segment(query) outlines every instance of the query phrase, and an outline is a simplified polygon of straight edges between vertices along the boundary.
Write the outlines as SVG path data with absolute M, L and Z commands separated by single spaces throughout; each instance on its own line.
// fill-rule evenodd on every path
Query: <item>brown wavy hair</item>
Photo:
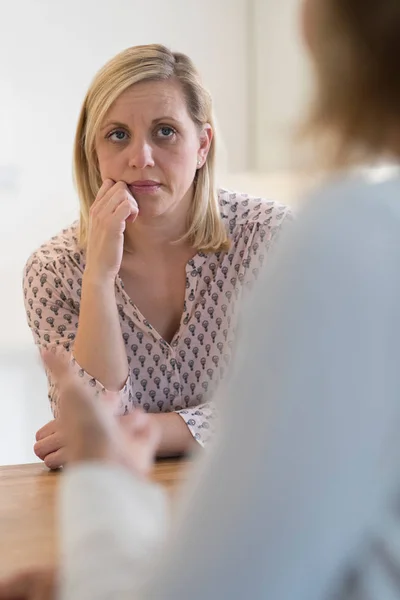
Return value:
M 396 128 L 400 121 L 400 0 L 310 0 L 310 28 L 308 38 L 315 70 L 317 87 L 306 128 L 309 133 L 316 133 L 325 142 L 329 160 L 339 164 L 375 158 L 382 154 L 400 154 L 400 132 Z

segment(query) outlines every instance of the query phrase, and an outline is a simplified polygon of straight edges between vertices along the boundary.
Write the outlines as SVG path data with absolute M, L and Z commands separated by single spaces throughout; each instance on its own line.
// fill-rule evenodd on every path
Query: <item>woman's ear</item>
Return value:
M 200 145 L 198 155 L 198 157 L 203 165 L 206 161 L 213 137 L 213 130 L 210 124 L 206 123 L 202 128 L 200 135 Z

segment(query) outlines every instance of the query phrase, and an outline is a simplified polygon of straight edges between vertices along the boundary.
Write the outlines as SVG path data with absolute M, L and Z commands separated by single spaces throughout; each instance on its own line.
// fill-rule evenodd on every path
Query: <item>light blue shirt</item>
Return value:
M 400 566 L 400 527 L 392 507 L 397 490 L 400 495 L 400 376 L 399 361 L 400 327 L 400 177 L 374 183 L 359 175 L 332 183 L 309 200 L 296 221 L 283 235 L 266 267 L 256 295 L 243 318 L 237 363 L 222 403 L 223 427 L 214 446 L 198 461 L 181 502 L 178 519 L 165 541 L 169 550 L 157 560 L 157 533 L 166 520 L 165 509 L 158 489 L 133 478 L 126 470 L 100 465 L 81 465 L 66 472 L 61 485 L 62 600 L 144 599 L 149 600 L 319 600 L 331 598 L 367 598 L 371 600 L 400 598 L 400 587 L 390 575 L 388 560 L 376 550 L 380 538 Z M 352 580 L 358 595 L 351 595 L 346 583 L 349 570 L 355 564 L 360 574 Z

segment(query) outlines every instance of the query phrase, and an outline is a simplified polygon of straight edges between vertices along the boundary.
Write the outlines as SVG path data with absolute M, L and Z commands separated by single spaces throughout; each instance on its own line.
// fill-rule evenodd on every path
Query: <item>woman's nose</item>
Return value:
M 130 154 L 129 159 L 129 166 L 132 168 L 143 169 L 147 167 L 153 167 L 154 165 L 153 150 L 150 144 L 146 141 L 141 141 L 137 140 L 130 146 L 129 150 Z

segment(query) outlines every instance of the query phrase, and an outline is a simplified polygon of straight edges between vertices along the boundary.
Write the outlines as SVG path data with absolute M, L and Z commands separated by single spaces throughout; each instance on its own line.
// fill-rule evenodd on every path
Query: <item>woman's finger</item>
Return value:
M 37 456 L 43 461 L 48 455 L 57 451 L 64 446 L 64 445 L 61 433 L 57 431 L 54 433 L 41 440 L 34 445 L 34 451 Z
M 90 213 L 91 217 L 96 216 L 104 218 L 108 214 L 109 214 L 115 210 L 116 206 L 123 201 L 128 194 L 131 195 L 131 194 L 125 182 L 119 181 L 100 198 L 95 200 L 90 209 Z
M 116 221 L 121 222 L 128 220 L 133 222 L 135 220 L 139 212 L 139 210 L 135 200 L 131 196 L 131 199 L 127 199 L 118 206 L 114 212 L 113 215 Z
M 45 457 L 44 462 L 47 467 L 52 470 L 57 469 L 64 466 L 67 462 L 66 449 L 61 447 L 59 450 L 50 454 Z
M 157 449 L 159 445 L 161 434 L 159 426 L 153 416 L 136 409 L 131 414 L 121 418 L 120 422 L 121 432 L 125 441 L 125 448 L 124 453 L 129 463 L 131 463 L 136 471 L 143 474 L 147 474 L 151 468 L 154 461 Z
M 96 198 L 92 206 L 96 204 L 96 203 L 100 203 L 101 201 L 106 195 L 116 184 L 116 182 L 110 178 L 106 178 L 103 182 L 96 196 Z
M 139 408 L 135 408 L 132 412 L 127 415 L 122 415 L 119 419 L 120 424 L 123 429 L 133 433 L 140 431 L 147 426 L 150 420 L 150 415 Z
M 56 588 L 56 580 L 54 571 L 51 569 L 46 570 L 30 571 L 20 573 L 0 583 L 0 600 L 55 600 Z
M 29 588 L 32 584 L 32 578 L 30 574 L 25 574 L 25 573 L 13 577 L 2 582 L 0 582 L 0 600 L 22 600 L 29 599 L 28 592 Z
M 54 419 L 48 423 L 42 427 L 42 428 L 37 431 L 35 438 L 37 442 L 51 435 L 57 431 L 57 424 L 55 420 Z
M 151 414 L 146 413 L 141 410 L 136 408 L 133 412 L 128 415 L 120 417 L 119 421 L 121 429 L 130 437 L 136 439 L 147 440 L 152 443 L 154 440 L 158 441 L 160 434 L 160 429 L 156 421 Z

